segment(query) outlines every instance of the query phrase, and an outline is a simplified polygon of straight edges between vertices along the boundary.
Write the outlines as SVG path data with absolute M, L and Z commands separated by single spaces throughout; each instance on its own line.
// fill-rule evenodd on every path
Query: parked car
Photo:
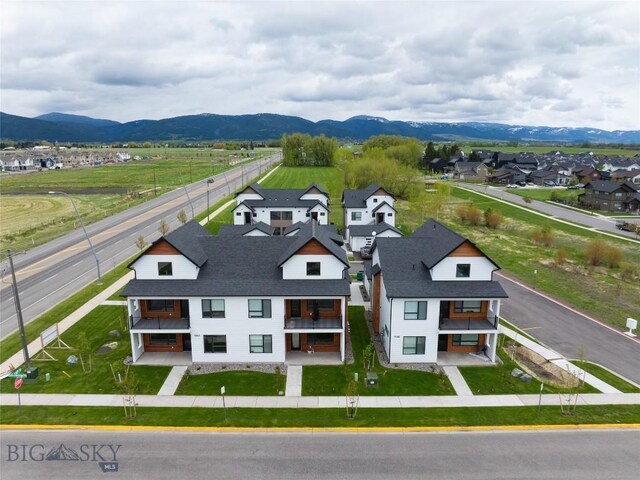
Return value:
M 508 184 L 507 183 L 506 188 L 518 188 L 518 185 L 516 184 Z
M 556 185 L 555 181 L 547 180 L 545 181 L 544 182 L 544 186 L 553 187 L 557 186 Z
M 517 180 L 516 185 L 521 187 L 525 187 L 527 186 L 526 182 L 522 181 L 518 181 Z
M 360 255 L 363 260 L 372 258 L 371 251 L 370 247 L 362 247 L 360 250 Z
M 620 230 L 628 231 L 631 232 L 635 231 L 634 227 L 636 226 L 631 223 L 623 221 L 620 221 L 616 223 L 616 227 Z
M 572 185 L 567 187 L 567 189 L 579 189 L 584 188 L 584 184 L 575 184 L 577 185 Z

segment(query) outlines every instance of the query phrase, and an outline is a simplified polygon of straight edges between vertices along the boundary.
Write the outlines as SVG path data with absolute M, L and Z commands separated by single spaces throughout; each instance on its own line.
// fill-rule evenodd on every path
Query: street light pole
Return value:
M 190 197 L 187 189 L 185 185 L 183 185 L 183 188 L 187 196 L 190 206 L 192 213 L 192 219 L 194 219 L 195 218 L 194 207 Z
M 60 191 L 49 191 L 48 194 L 60 194 L 64 195 L 69 198 L 72 204 L 80 223 L 88 243 L 89 243 L 90 249 L 95 259 L 96 263 L 98 280 L 97 284 L 102 285 L 100 266 L 99 260 L 96 253 L 90 238 L 87 232 L 81 216 L 72 197 L 68 194 L 64 192 Z
M 14 301 L 16 312 L 21 342 L 23 351 L 25 365 L 27 373 L 31 371 L 30 360 L 26 338 L 24 325 L 17 284 L 11 250 L 8 250 L 8 258 L 11 269 L 12 281 L 12 286 L 14 297 Z

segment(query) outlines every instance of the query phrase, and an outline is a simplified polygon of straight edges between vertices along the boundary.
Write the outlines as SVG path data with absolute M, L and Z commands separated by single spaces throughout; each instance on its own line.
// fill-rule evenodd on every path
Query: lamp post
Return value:
M 31 371 L 30 359 L 28 351 L 28 347 L 26 339 L 25 331 L 18 291 L 17 283 L 13 261 L 12 253 L 9 249 L 7 252 L 10 266 L 11 267 L 12 283 L 12 288 L 14 296 L 14 301 L 19 330 L 20 338 L 23 351 L 25 365 L 27 373 Z
M 190 197 L 187 189 L 185 185 L 183 185 L 183 188 L 185 192 L 189 202 L 192 213 L 192 219 L 194 219 L 195 218 L 194 207 Z
M 90 238 L 87 232 L 81 216 L 72 197 L 68 194 L 64 192 L 58 191 L 49 191 L 48 194 L 60 194 L 64 195 L 69 198 L 72 204 L 74 209 L 82 228 L 86 238 L 87 242 L 89 243 L 90 249 L 95 259 L 97 270 L 98 281 L 98 285 L 102 285 L 100 266 L 99 260 L 96 253 Z
M 214 183 L 214 179 L 213 178 L 209 178 L 207 181 L 207 222 L 209 221 L 210 209 L 210 200 L 209 195 L 210 191 L 209 189 L 210 185 Z

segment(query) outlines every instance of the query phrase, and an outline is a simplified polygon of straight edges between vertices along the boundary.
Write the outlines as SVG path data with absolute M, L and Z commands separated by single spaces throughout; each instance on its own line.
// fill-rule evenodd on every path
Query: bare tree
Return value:
M 167 222 L 164 219 L 160 221 L 158 229 L 162 236 L 165 236 L 170 230 L 170 228 Z
M 143 235 L 140 235 L 137 239 L 135 243 L 136 247 L 138 247 L 142 252 L 147 245 L 147 243 Z
M 177 215 L 177 219 L 182 223 L 180 224 L 184 224 L 188 221 L 188 217 L 183 208 Z

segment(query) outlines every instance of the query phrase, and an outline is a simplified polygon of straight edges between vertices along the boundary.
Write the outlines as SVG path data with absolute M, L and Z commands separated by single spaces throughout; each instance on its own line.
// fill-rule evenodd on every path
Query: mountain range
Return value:
M 0 112 L 0 136 L 3 140 L 96 143 L 104 142 L 149 141 L 169 141 L 192 142 L 211 140 L 247 140 L 262 141 L 280 138 L 284 134 L 299 132 L 314 135 L 322 134 L 340 139 L 356 141 L 364 140 L 373 135 L 385 134 L 415 137 L 421 140 L 446 141 L 470 141 L 477 140 L 562 143 L 640 143 L 640 130 L 626 131 L 618 130 L 612 131 L 583 127 L 578 128 L 511 125 L 496 123 L 466 122 L 458 123 L 393 121 L 378 117 L 359 115 L 343 121 L 327 120 L 313 122 L 300 117 L 266 113 L 242 115 L 222 115 L 205 113 L 155 120 L 138 120 L 125 123 L 76 115 L 54 112 L 32 118 L 18 116 Z

